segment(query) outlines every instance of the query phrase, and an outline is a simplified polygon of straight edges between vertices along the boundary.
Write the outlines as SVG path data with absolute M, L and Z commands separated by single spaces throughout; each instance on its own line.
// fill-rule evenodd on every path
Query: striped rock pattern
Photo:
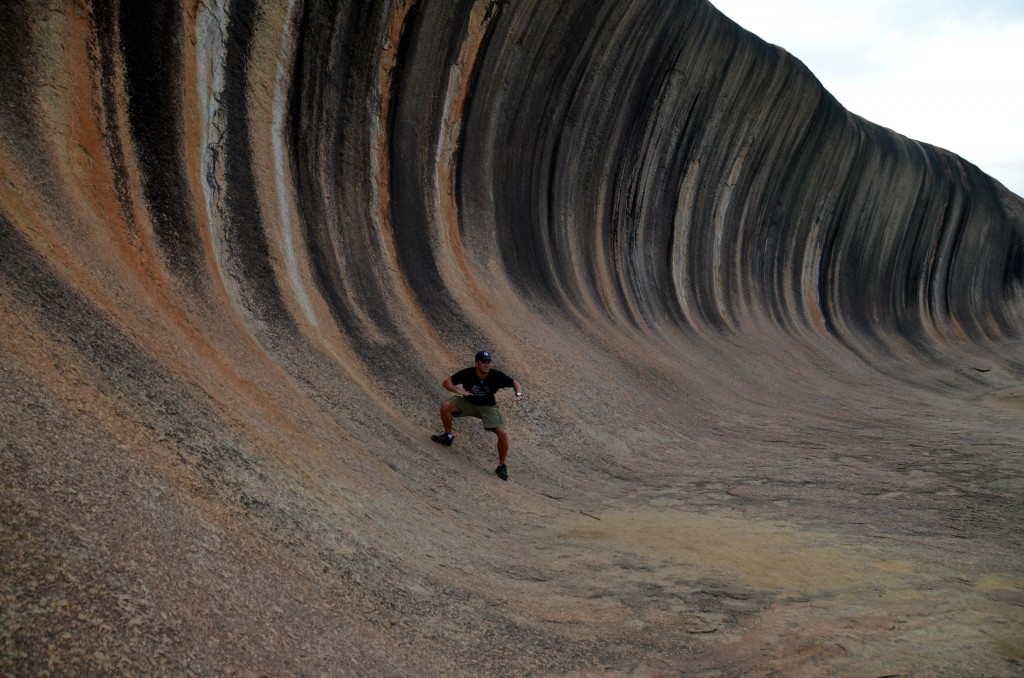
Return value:
M 0 6 L 0 427 L 0 626 L 2 673 L 551 674 L 699 672 L 1012 675 L 1024 663 L 1021 404 L 1024 399 L 1024 202 L 960 157 L 881 128 L 846 111 L 796 58 L 740 29 L 704 0 L 183 0 L 180 4 L 100 0 L 16 0 Z M 472 422 L 457 422 L 454 448 L 432 446 L 443 380 L 484 347 L 526 387 L 527 401 L 503 404 L 512 428 L 511 482 L 494 478 L 493 438 Z

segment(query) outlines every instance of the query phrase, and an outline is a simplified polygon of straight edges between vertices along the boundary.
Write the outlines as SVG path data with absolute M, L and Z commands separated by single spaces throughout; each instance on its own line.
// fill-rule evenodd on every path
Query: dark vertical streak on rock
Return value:
M 325 77 L 332 72 L 330 41 L 332 33 L 325 28 L 338 20 L 338 2 L 320 3 L 308 2 L 303 4 L 303 13 L 298 25 L 296 53 L 290 96 L 289 128 L 291 132 L 290 156 L 296 183 L 295 188 L 299 209 L 299 220 L 305 232 L 306 254 L 318 288 L 328 302 L 335 320 L 346 334 L 354 334 L 357 330 L 351 310 L 347 308 L 341 293 L 345 285 L 330 245 L 326 197 L 320 189 L 321 136 L 326 134 L 327 123 L 322 104 L 337 95 L 336 89 L 323 94 Z
M 292 161 L 300 212 L 312 271 L 334 317 L 357 353 L 369 363 L 388 355 L 409 355 L 409 347 L 401 341 L 402 334 L 388 304 L 390 279 L 384 274 L 394 266 L 377 241 L 374 207 L 370 199 L 373 182 L 380 180 L 370 172 L 371 116 L 368 103 L 374 96 L 380 53 L 364 48 L 367 43 L 378 48 L 388 8 L 377 2 L 317 3 L 307 5 L 299 27 L 298 59 L 291 98 L 291 116 L 294 120 Z
M 489 59 L 495 34 L 503 31 L 501 2 L 496 0 L 489 6 L 485 19 L 489 27 L 481 41 L 474 69 L 469 78 L 463 111 L 463 122 L 455 156 L 455 170 L 454 175 L 456 204 L 459 206 L 460 214 L 464 212 L 470 191 L 466 191 L 467 184 L 474 184 L 474 189 L 479 190 L 479 176 L 473 172 L 467 172 L 467 166 L 473 162 L 468 149 L 479 144 L 486 146 L 486 142 L 482 138 L 479 142 L 469 136 L 472 129 L 477 97 L 481 96 L 480 115 L 486 117 L 490 102 L 486 101 L 484 86 L 487 75 L 485 65 Z M 474 231 L 474 226 L 460 218 L 459 228 L 461 236 L 466 237 Z
M 625 89 L 626 101 L 618 112 L 617 126 L 625 126 L 619 169 L 612 193 L 612 203 L 624 205 L 622 210 L 611 215 L 610 246 L 615 268 L 619 273 L 619 295 L 627 309 L 634 309 L 634 321 L 641 325 L 650 325 L 659 321 L 667 300 L 671 271 L 654 265 L 670 247 L 670 230 L 662 225 L 663 215 L 672 215 L 676 198 L 670 195 L 668 201 L 661 201 L 665 185 L 672 185 L 662 173 L 663 163 L 658 161 L 663 146 L 654 142 L 664 123 L 658 111 L 658 93 L 663 91 L 663 82 L 672 75 L 673 57 L 680 34 L 687 23 L 683 14 L 688 8 L 684 5 L 674 5 L 678 14 L 668 20 L 652 6 L 635 19 L 637 30 L 626 32 L 630 35 L 644 35 L 645 39 L 634 44 L 631 39 L 629 78 Z
M 118 120 L 117 84 L 121 79 L 115 65 L 115 56 L 119 50 L 115 41 L 118 34 L 116 20 L 117 0 L 98 0 L 92 5 L 93 31 L 96 47 L 92 56 L 94 60 L 95 84 L 101 108 L 97 113 L 97 118 L 104 127 L 104 144 L 113 178 L 115 198 L 120 209 L 123 221 L 133 237 L 138 237 L 138 227 L 131 212 L 128 178 L 123 148 L 120 142 L 120 124 Z
M 1006 304 L 1021 296 L 1024 286 L 1024 239 L 1006 243 L 1006 255 L 1000 288 L 1002 301 Z M 1005 318 L 1001 317 L 1003 332 L 1010 332 L 1010 327 Z
M 182 65 L 181 61 L 182 15 L 180 6 L 174 4 L 133 2 L 120 3 L 118 21 L 128 103 L 128 120 L 138 161 L 144 197 L 148 205 L 157 242 L 170 268 L 184 282 L 194 287 L 202 287 L 205 267 L 203 247 L 195 217 L 184 155 L 186 149 L 183 138 Z M 120 159 L 120 150 L 111 143 L 112 157 Z M 104 57 L 100 66 L 111 68 L 110 57 Z M 104 98 L 108 106 L 113 104 L 111 94 L 106 92 Z M 124 182 L 123 169 L 116 169 L 121 178 Z M 244 59 L 238 63 L 244 67 Z
M 251 133 L 248 110 L 249 102 L 246 88 L 253 29 L 258 17 L 255 6 L 247 3 L 233 4 L 227 27 L 226 62 L 227 82 L 221 103 L 226 114 L 224 153 L 226 214 L 224 218 L 224 236 L 228 254 L 227 273 L 235 279 L 247 311 L 259 322 L 279 326 L 291 326 L 277 282 L 260 211 L 252 157 Z
M 389 121 L 390 183 L 397 262 L 420 308 L 428 320 L 445 336 L 454 342 L 459 335 L 479 335 L 479 331 L 461 322 L 452 322 L 461 315 L 438 267 L 440 245 L 430 234 L 442 225 L 433 224 L 438 206 L 435 202 L 444 198 L 433 193 L 439 131 L 445 123 L 444 98 L 450 70 L 456 62 L 472 6 L 472 0 L 461 0 L 445 6 L 417 3 L 407 14 L 398 48 Z
M 296 50 L 297 54 L 290 99 L 291 159 L 295 178 L 300 221 L 304 229 L 309 263 L 319 289 L 329 304 L 334 318 L 346 335 L 358 338 L 360 327 L 355 317 L 355 310 L 346 302 L 343 292 L 347 284 L 331 242 L 331 229 L 344 227 L 336 219 L 334 211 L 329 209 L 329 198 L 322 189 L 321 173 L 332 169 L 331 157 L 326 153 L 338 132 L 338 124 L 329 118 L 331 107 L 339 105 L 344 84 L 336 74 L 338 57 L 334 42 L 344 37 L 348 32 L 330 29 L 344 25 L 339 2 L 306 2 L 299 23 Z
M 38 133 L 36 121 L 35 106 L 32 100 L 33 43 L 24 36 L 25 27 L 33 20 L 32 9 L 27 3 L 0 3 L 0 58 L 0 112 L 1 132 L 9 144 L 18 145 L 18 141 L 36 137 Z

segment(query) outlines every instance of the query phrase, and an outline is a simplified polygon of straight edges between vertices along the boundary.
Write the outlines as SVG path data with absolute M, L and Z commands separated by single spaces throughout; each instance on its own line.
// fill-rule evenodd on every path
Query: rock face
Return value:
M 1024 660 L 1024 469 L 1024 202 L 959 157 L 876 126 L 845 111 L 798 60 L 739 28 L 703 0 L 280 0 L 189 0 L 173 3 L 14 0 L 0 5 L 0 552 L 0 669 L 3 673 L 408 674 L 1017 675 Z M 474 421 L 457 421 L 454 447 L 433 446 L 442 381 L 484 347 L 526 387 L 526 401 L 501 404 L 511 423 L 510 482 L 494 477 L 494 439 Z

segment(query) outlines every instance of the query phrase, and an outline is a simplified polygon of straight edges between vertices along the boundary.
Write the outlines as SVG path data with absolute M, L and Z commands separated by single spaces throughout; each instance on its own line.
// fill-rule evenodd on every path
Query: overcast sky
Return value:
M 972 162 L 1019 195 L 1024 195 L 1024 0 L 860 0 L 840 3 L 827 0 L 710 0 L 721 12 L 763 39 L 780 46 L 805 63 L 827 89 L 851 112 L 912 138 L 945 148 Z

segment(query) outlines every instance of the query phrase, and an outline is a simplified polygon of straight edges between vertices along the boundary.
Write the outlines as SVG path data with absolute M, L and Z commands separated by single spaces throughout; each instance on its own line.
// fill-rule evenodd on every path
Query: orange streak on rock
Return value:
M 469 298 L 475 303 L 484 306 L 489 315 L 496 310 L 482 291 L 478 278 L 469 262 L 461 240 L 458 207 L 456 202 L 455 169 L 456 157 L 461 138 L 463 113 L 476 60 L 489 24 L 500 10 L 495 0 L 477 0 L 471 11 L 466 34 L 457 61 L 450 69 L 445 112 L 437 154 L 436 178 L 438 219 L 445 254 L 454 259 L 459 278 L 458 283 L 448 286 L 457 291 L 464 285 L 469 290 Z
M 391 168 L 389 156 L 388 129 L 395 69 L 397 65 L 398 51 L 406 21 L 417 0 L 405 0 L 396 5 L 389 16 L 378 61 L 376 94 L 377 104 L 371 137 L 372 197 L 375 208 L 374 220 L 384 256 L 384 267 L 392 282 L 391 291 L 398 296 L 401 304 L 397 310 L 406 318 L 402 325 L 411 336 L 414 330 L 417 336 L 409 343 L 420 348 L 424 357 L 431 363 L 437 356 L 448 354 L 447 348 L 417 303 L 406 279 L 401 275 L 392 223 L 390 181 Z M 444 360 L 451 361 L 450 355 Z

